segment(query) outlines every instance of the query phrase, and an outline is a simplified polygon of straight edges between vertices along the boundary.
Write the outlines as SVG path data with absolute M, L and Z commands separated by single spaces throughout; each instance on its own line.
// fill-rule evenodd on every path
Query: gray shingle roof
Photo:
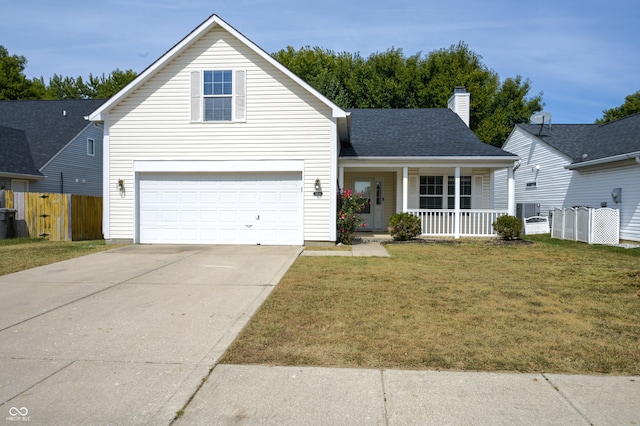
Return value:
M 30 101 L 0 101 L 0 125 L 24 131 L 29 144 L 35 168 L 39 169 L 87 126 L 91 123 L 83 119 L 105 102 L 105 100 L 34 100 Z M 62 112 L 66 110 L 66 116 Z
M 543 126 L 532 124 L 519 124 L 518 126 L 528 132 L 539 137 L 548 144 L 570 157 L 574 163 L 599 159 L 640 151 L 640 114 L 635 114 L 616 121 L 601 125 L 593 124 L 554 124 L 550 126 Z
M 2 152 L 0 155 L 0 173 L 35 175 L 42 175 L 34 165 L 32 156 L 24 130 L 15 129 L 3 126 L 0 126 L 0 145 Z
M 349 141 L 341 146 L 340 157 L 437 157 L 460 156 L 515 156 L 511 153 L 481 142 L 459 117 L 456 113 L 447 108 L 435 109 L 350 109 L 350 130 Z

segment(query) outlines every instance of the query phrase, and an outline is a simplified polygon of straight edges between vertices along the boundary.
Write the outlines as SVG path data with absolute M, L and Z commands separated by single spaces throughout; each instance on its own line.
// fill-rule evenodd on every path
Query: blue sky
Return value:
M 486 66 L 497 72 L 502 80 L 519 75 L 532 80 L 531 96 L 542 91 L 547 110 L 553 114 L 553 123 L 590 123 L 602 116 L 603 110 L 621 105 L 626 96 L 640 90 L 640 3 L 636 0 L 581 1 L 569 0 L 542 0 L 527 2 L 511 0 L 460 0 L 454 1 L 408 0 L 331 0 L 317 1 L 293 0 L 102 0 L 98 2 L 41 0 L 3 1 L 0 42 L 10 53 L 26 56 L 28 63 L 25 72 L 28 77 L 51 77 L 54 73 L 72 77 L 105 74 L 117 69 L 140 72 L 211 15 L 215 13 L 266 51 L 274 52 L 286 47 L 319 46 L 339 52 L 359 52 L 363 57 L 393 47 L 403 49 L 405 55 L 424 54 L 465 41 L 473 51 L 482 56 Z

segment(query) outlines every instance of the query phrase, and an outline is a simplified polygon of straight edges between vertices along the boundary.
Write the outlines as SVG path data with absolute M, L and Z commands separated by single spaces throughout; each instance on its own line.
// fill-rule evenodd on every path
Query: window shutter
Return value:
M 235 121 L 246 121 L 246 70 L 236 70 L 235 73 Z
M 201 99 L 202 90 L 201 83 L 200 71 L 191 71 L 190 76 L 190 120 L 193 122 L 199 122 L 203 120 L 201 116 L 202 112 Z

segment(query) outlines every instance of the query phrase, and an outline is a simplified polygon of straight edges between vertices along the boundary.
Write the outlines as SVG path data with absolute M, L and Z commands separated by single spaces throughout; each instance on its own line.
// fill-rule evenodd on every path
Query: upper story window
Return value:
M 88 138 L 87 141 L 87 155 L 90 156 L 95 156 L 95 152 L 96 148 L 95 144 L 95 140 L 91 138 Z
M 231 70 L 223 70 L 221 71 L 204 71 L 204 121 L 232 121 L 233 74 Z
M 245 70 L 215 70 L 191 71 L 191 122 L 224 122 L 245 121 L 245 84 Z

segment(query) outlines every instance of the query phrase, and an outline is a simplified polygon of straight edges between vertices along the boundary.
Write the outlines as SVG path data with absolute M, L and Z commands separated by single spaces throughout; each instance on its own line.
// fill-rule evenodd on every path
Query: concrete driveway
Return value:
M 213 366 L 300 253 L 301 247 L 245 246 L 177 246 L 135 245 L 83 257 L 0 277 L 0 416 L 9 422 L 30 420 L 33 424 L 168 424 L 194 393 Z

